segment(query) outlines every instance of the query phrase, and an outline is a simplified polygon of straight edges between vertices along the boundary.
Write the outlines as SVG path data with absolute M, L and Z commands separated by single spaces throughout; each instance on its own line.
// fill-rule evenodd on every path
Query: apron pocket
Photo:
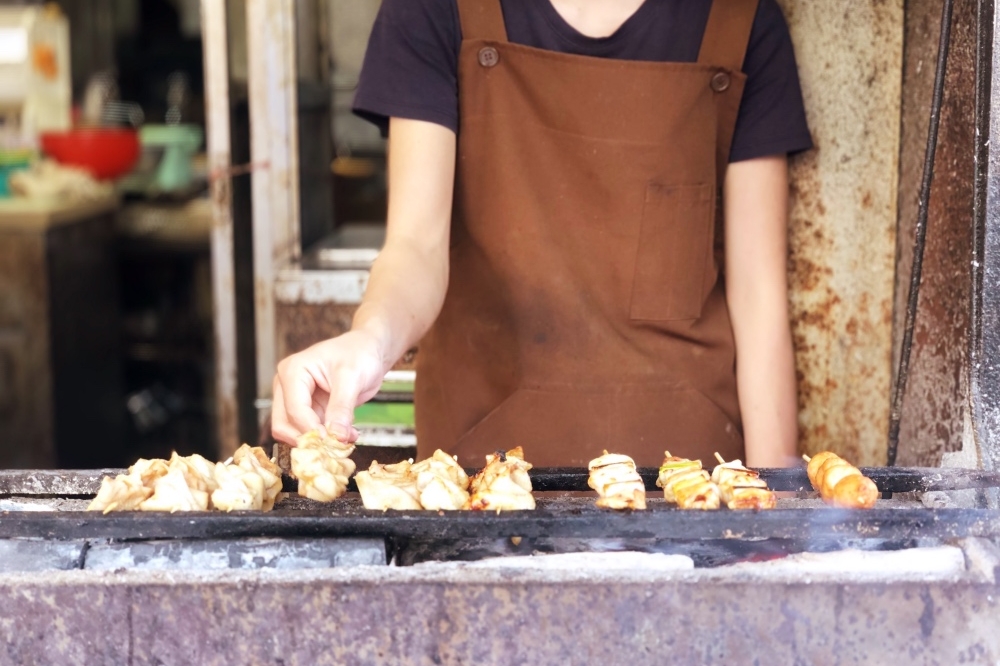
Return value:
M 710 288 L 707 276 L 712 261 L 713 189 L 709 184 L 691 185 L 665 185 L 650 183 L 647 188 L 643 211 L 632 289 L 630 315 L 633 320 L 653 321 L 694 320 L 699 318 Z

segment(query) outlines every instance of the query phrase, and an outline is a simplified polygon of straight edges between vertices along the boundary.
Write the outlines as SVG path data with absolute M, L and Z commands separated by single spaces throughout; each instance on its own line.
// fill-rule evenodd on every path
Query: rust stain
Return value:
M 964 376 L 970 303 L 969 292 L 972 249 L 973 161 L 974 129 L 969 115 L 974 103 L 974 74 L 977 9 L 975 0 L 956 0 L 932 197 L 930 202 L 922 284 L 906 400 L 904 404 L 899 457 L 900 464 L 933 466 L 939 464 L 943 453 L 960 449 L 967 392 Z M 900 211 L 899 258 L 895 322 L 898 346 L 912 265 L 912 244 L 920 182 L 922 176 L 927 125 L 937 48 L 941 0 L 914 0 L 908 4 L 903 96 L 899 207 Z
M 903 0 L 833 4 L 782 0 L 796 47 L 806 105 L 816 149 L 792 160 L 789 278 L 793 332 L 799 381 L 801 448 L 808 453 L 831 449 L 861 464 L 874 464 L 884 459 L 890 378 L 891 318 L 895 258 L 896 185 L 902 57 Z

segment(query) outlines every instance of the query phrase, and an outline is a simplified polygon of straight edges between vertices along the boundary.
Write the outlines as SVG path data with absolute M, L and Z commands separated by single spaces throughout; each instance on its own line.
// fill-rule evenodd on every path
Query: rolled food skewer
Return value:
M 876 486 L 872 480 L 864 476 L 860 470 L 833 452 L 825 451 L 811 457 L 803 456 L 807 463 L 807 475 L 814 488 L 826 502 L 842 508 L 868 509 L 874 506 L 879 494 Z

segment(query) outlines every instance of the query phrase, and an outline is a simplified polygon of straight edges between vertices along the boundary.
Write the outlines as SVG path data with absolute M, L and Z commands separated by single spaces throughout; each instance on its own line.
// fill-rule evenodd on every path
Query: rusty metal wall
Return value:
M 903 28 L 903 0 L 869 0 L 840 3 L 781 0 L 796 48 L 807 111 L 816 149 L 793 159 L 789 270 L 793 323 L 800 388 L 801 449 L 809 453 L 831 448 L 859 464 L 880 464 L 885 462 L 889 402 L 891 342 L 896 245 L 897 180 Z
M 921 290 L 908 389 L 903 411 L 898 464 L 935 466 L 941 462 L 942 454 L 961 449 L 966 390 L 965 373 L 970 317 L 969 291 L 972 251 L 973 215 L 975 56 L 977 20 L 977 0 L 956 0 L 935 175 L 928 217 L 928 229 Z M 901 333 L 912 264 L 912 247 L 937 52 L 942 0 L 910 0 L 907 5 L 903 82 L 899 207 L 899 258 L 895 326 L 897 346 Z

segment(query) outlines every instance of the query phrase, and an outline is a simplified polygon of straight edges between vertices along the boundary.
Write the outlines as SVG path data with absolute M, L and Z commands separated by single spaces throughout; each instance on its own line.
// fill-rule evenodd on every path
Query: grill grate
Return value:
M 371 537 L 415 539 L 472 539 L 513 537 L 667 539 L 683 540 L 784 539 L 846 540 L 872 538 L 894 540 L 929 538 L 1000 537 L 1000 512 L 983 509 L 880 508 L 863 512 L 830 508 L 796 508 L 765 511 L 681 511 L 654 499 L 646 511 L 618 512 L 596 509 L 592 499 L 540 499 L 536 511 L 493 513 L 488 512 L 372 511 L 363 509 L 358 498 L 344 498 L 327 507 L 265 513 L 202 513 L 162 514 L 137 512 L 102 515 L 84 512 L 13 512 L 0 515 L 0 538 L 95 539 L 131 540 L 272 537 Z
M 533 486 L 539 495 L 537 510 L 524 512 L 380 512 L 364 510 L 356 494 L 327 505 L 297 499 L 270 513 L 188 513 L 171 515 L 155 513 L 114 513 L 106 515 L 77 511 L 8 512 L 0 514 L 0 538 L 97 539 L 134 540 L 269 537 L 377 537 L 393 539 L 474 539 L 519 536 L 526 538 L 609 538 L 698 540 L 805 539 L 844 541 L 855 539 L 902 540 L 928 538 L 1000 537 L 1000 512 L 985 509 L 923 508 L 910 503 L 882 502 L 876 509 L 867 511 L 841 510 L 809 501 L 810 507 L 781 508 L 769 511 L 681 511 L 667 505 L 653 493 L 648 511 L 616 512 L 597 509 L 592 497 L 550 497 L 543 493 L 588 491 L 586 471 L 578 468 L 532 469 Z M 980 489 L 1000 486 L 999 474 L 975 470 L 904 468 L 864 468 L 882 492 Z M 86 497 L 96 492 L 102 476 L 119 470 L 83 471 L 0 471 L 0 496 Z M 800 491 L 810 488 L 804 468 L 760 470 L 775 491 Z M 655 491 L 656 469 L 640 469 L 648 490 Z M 295 480 L 286 479 L 286 490 L 295 490 Z
M 948 468 L 922 468 L 877 467 L 860 469 L 874 481 L 881 492 L 891 493 L 1000 488 L 1000 473 L 983 471 Z M 82 497 L 96 494 L 103 476 L 124 473 L 119 469 L 100 470 L 0 470 L 0 495 L 44 495 L 68 497 Z M 540 468 L 529 471 L 535 491 L 589 491 L 587 470 L 579 468 Z M 801 468 L 763 469 L 759 471 L 772 489 L 778 491 L 812 491 L 805 469 Z M 657 468 L 641 468 L 639 472 L 645 482 L 647 490 L 656 491 Z M 285 491 L 292 492 L 296 491 L 296 482 L 290 478 L 285 478 Z M 353 493 L 356 489 L 352 478 L 349 488 Z M 479 470 L 466 470 L 471 474 Z

